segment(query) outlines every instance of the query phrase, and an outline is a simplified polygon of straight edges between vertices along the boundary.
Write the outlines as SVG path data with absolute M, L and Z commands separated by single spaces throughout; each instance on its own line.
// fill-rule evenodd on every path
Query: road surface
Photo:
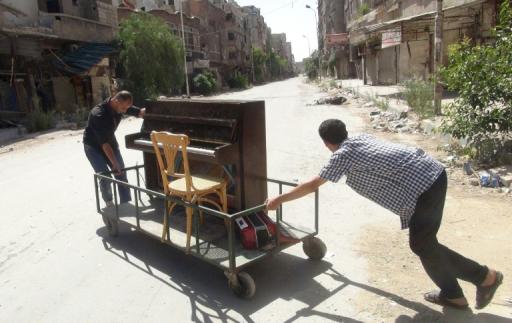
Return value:
M 411 321 L 508 322 L 512 308 L 493 304 L 486 311 L 461 314 L 425 304 L 416 285 L 431 288 L 431 284 L 421 272 L 416 259 L 408 249 L 405 233 L 399 231 L 399 217 L 356 195 L 345 185 L 325 185 L 321 190 L 320 236 L 328 247 L 328 254 L 322 262 L 308 261 L 299 245 L 247 269 L 257 283 L 257 293 L 251 301 L 237 299 L 227 287 L 226 279 L 220 270 L 186 256 L 140 234 L 124 229 L 118 238 L 109 238 L 101 220 L 95 210 L 92 170 L 83 153 L 81 130 L 52 132 L 0 149 L 0 170 L 0 322 L 329 322 L 407 322 Z M 328 118 L 340 118 L 345 121 L 351 134 L 363 132 L 366 127 L 364 117 L 350 104 L 342 106 L 310 106 L 314 99 L 324 95 L 299 77 L 217 97 L 224 99 L 261 99 L 266 100 L 268 176 L 289 180 L 303 180 L 317 174 L 330 155 L 317 134 L 318 123 Z M 285 215 L 307 221 L 311 215 L 307 198 L 285 208 Z M 123 121 L 118 131 L 118 138 L 124 147 L 124 135 L 139 131 L 141 120 L 131 118 Z M 142 163 L 141 152 L 123 149 L 126 165 Z M 412 282 L 405 269 L 410 263 L 416 276 Z

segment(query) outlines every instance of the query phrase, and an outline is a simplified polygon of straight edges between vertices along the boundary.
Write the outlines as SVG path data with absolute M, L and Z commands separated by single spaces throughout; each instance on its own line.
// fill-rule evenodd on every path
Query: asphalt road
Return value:
M 226 279 L 220 270 L 187 256 L 141 234 L 122 227 L 120 237 L 110 239 L 95 208 L 92 169 L 84 155 L 80 131 L 56 131 L 12 146 L 13 151 L 0 154 L 0 322 L 215 322 L 321 322 L 332 321 L 355 322 L 388 321 L 358 302 L 361 292 L 373 294 L 371 301 L 387 306 L 396 295 L 371 287 L 368 277 L 368 260 L 359 256 L 355 247 L 362 228 L 369 224 L 399 229 L 398 217 L 358 196 L 343 185 L 325 185 L 321 190 L 320 213 L 320 236 L 328 248 L 328 254 L 322 262 L 307 261 L 300 245 L 248 268 L 257 285 L 257 293 L 251 301 L 237 299 L 227 287 Z M 331 155 L 317 136 L 317 127 L 322 120 L 334 117 L 344 119 L 351 134 L 364 130 L 363 120 L 348 108 L 307 105 L 322 95 L 316 88 L 297 78 L 216 97 L 226 99 L 264 99 L 266 103 L 268 171 L 269 176 L 287 180 L 304 180 L 316 174 Z M 285 216 L 307 224 L 312 218 L 311 197 L 285 207 Z M 124 143 L 123 135 L 139 131 L 141 120 L 129 119 L 123 121 L 117 134 L 120 142 Z M 123 149 L 126 165 L 142 163 L 142 153 Z M 419 311 L 417 307 L 403 302 L 403 313 Z

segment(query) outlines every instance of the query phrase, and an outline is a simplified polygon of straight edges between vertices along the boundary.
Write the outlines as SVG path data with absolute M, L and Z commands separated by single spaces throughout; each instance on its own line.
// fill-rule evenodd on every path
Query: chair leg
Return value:
M 221 189 L 220 195 L 221 201 L 222 211 L 225 213 L 229 212 L 228 211 L 227 193 L 227 189 L 226 184 L 224 184 Z M 226 228 L 229 229 L 229 220 L 226 219 L 224 220 Z
M 190 245 L 192 229 L 193 211 L 190 207 L 187 207 L 186 210 L 186 254 L 189 254 L 190 252 Z

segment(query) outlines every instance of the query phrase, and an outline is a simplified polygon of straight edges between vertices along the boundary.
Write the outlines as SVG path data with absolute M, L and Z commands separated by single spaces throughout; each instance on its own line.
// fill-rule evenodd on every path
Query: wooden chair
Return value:
M 205 202 L 216 207 L 221 211 L 227 213 L 227 194 L 226 183 L 224 179 L 206 176 L 191 176 L 187 153 L 187 148 L 190 142 L 188 136 L 180 134 L 174 134 L 167 132 L 158 132 L 152 131 L 151 138 L 157 159 L 162 178 L 163 188 L 166 195 L 177 196 L 191 203 L 196 203 L 200 205 Z M 186 252 L 189 253 L 192 228 L 192 223 L 193 211 L 190 207 L 186 207 Z M 168 216 L 164 216 L 162 236 L 162 242 L 170 238 L 168 232 L 169 221 Z M 183 173 L 178 173 L 176 159 L 181 150 Z M 167 205 L 169 217 L 177 203 L 169 202 Z M 220 203 L 206 197 L 213 194 L 218 196 Z

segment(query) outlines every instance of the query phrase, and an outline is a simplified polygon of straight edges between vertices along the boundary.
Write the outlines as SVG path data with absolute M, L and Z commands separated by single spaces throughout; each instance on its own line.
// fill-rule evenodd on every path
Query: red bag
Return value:
M 263 212 L 259 212 L 244 216 L 236 219 L 236 221 L 242 244 L 245 249 L 261 249 L 270 246 L 272 246 L 276 235 L 276 224 Z

